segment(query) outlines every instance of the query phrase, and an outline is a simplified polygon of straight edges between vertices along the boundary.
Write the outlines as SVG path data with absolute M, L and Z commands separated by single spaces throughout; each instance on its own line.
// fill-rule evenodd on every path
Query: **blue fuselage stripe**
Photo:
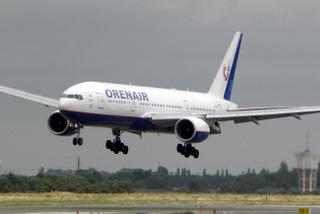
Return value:
M 144 131 L 151 130 L 154 128 L 152 124 L 147 120 L 143 118 L 137 117 L 124 116 L 120 116 L 101 114 L 95 113 L 81 112 L 65 110 L 60 110 L 61 113 L 66 117 L 71 120 L 76 121 L 80 123 L 85 125 L 100 126 L 104 126 L 108 127 L 117 126 L 126 127 L 129 129 L 139 130 Z

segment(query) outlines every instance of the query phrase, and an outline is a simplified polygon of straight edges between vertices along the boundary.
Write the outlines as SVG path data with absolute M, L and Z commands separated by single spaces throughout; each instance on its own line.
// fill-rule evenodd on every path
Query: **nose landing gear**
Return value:
M 197 159 L 199 156 L 199 150 L 198 150 L 189 143 L 188 144 L 186 143 L 185 145 L 179 144 L 177 146 L 177 152 L 184 156 L 186 157 L 184 158 L 189 158 L 190 156 L 190 155 Z
M 80 132 L 81 126 L 78 124 L 75 125 L 77 129 L 76 134 L 77 132 L 77 136 L 73 138 L 73 145 L 76 145 L 74 146 L 79 145 L 79 146 L 83 145 L 83 138 L 80 137 Z
M 79 145 L 79 146 L 83 145 L 83 138 L 79 137 L 74 137 L 73 140 L 73 145 L 76 145 L 74 146 Z

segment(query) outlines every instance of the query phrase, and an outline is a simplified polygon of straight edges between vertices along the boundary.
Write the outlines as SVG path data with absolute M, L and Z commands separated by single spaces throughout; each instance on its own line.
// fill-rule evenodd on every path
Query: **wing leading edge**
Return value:
M 56 99 L 51 98 L 38 95 L 26 92 L 21 90 L 15 89 L 0 85 L 0 92 L 17 97 L 23 99 L 27 100 L 40 104 L 44 105 L 48 107 L 58 108 L 59 101 Z
M 279 118 L 289 117 L 293 117 L 300 120 L 302 115 L 304 115 L 316 113 L 320 113 L 320 106 L 310 106 L 306 107 L 274 107 L 252 108 L 240 109 L 234 110 L 224 111 L 213 113 L 208 114 L 204 113 L 193 114 L 189 115 L 169 115 L 154 113 L 149 114 L 144 117 L 149 119 L 153 122 L 158 123 L 156 122 L 169 124 L 170 122 L 173 124 L 178 120 L 183 117 L 188 116 L 192 116 L 202 118 L 207 121 L 233 121 L 236 123 L 252 122 L 258 125 L 260 120 L 274 119 Z

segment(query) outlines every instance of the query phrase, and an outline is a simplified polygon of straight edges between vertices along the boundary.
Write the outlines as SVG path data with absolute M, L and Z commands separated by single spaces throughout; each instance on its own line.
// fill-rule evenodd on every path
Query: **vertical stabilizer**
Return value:
M 221 64 L 214 80 L 208 92 L 208 93 L 221 98 L 228 100 L 230 100 L 232 91 L 233 84 L 237 63 L 242 37 L 242 33 L 240 32 L 236 32 L 230 45 Z

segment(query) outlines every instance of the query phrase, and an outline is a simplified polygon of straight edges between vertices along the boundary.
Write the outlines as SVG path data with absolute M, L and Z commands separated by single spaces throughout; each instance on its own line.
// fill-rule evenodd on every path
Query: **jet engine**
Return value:
M 48 128 L 53 134 L 63 136 L 70 136 L 75 134 L 78 130 L 78 124 L 76 123 L 74 123 L 65 118 L 59 111 L 55 111 L 49 116 L 48 121 Z
M 175 127 L 175 131 L 176 137 L 180 140 L 184 142 L 193 143 L 198 143 L 203 141 L 209 136 L 210 132 L 210 128 L 208 124 L 203 120 L 199 118 L 193 117 L 187 117 L 181 119 L 176 122 Z

